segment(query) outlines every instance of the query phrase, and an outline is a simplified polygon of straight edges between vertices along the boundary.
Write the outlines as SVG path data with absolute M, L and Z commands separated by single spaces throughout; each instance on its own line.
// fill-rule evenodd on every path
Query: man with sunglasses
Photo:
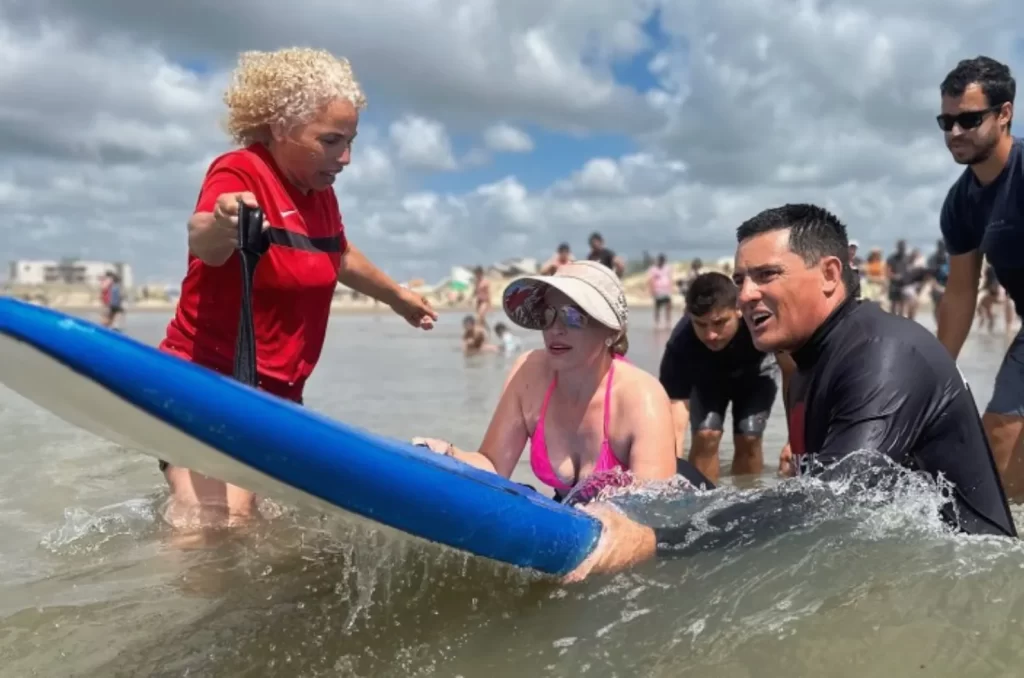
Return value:
M 967 167 L 950 189 L 941 210 L 940 225 L 949 256 L 948 277 L 938 315 L 938 338 L 954 357 L 958 355 L 973 325 L 984 258 L 988 259 L 1019 316 L 1024 310 L 1024 141 L 1011 135 L 1016 83 L 1007 66 L 986 56 L 960 61 L 940 85 L 942 113 L 936 117 L 954 161 Z M 995 381 L 994 390 L 982 420 L 1010 499 L 1024 498 L 1024 331 L 1011 342 Z

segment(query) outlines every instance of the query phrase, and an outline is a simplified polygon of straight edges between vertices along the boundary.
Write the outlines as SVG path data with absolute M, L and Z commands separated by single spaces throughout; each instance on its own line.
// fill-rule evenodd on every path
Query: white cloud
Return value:
M 457 161 L 464 168 L 478 167 L 490 163 L 492 159 L 490 153 L 486 150 L 482 148 L 472 148 Z
M 508 177 L 496 183 L 481 186 L 476 190 L 477 195 L 483 197 L 483 204 L 488 211 L 492 211 L 500 217 L 499 221 L 492 221 L 488 224 L 479 224 L 484 228 L 493 228 L 499 224 L 513 230 L 524 227 L 534 231 L 543 225 L 536 210 L 529 200 L 527 190 L 514 177 Z
M 618 164 L 614 160 L 607 158 L 595 158 L 588 161 L 579 172 L 575 174 L 571 183 L 573 187 L 585 192 L 606 193 L 625 193 L 626 187 L 624 178 Z
M 505 123 L 498 123 L 487 128 L 484 133 L 484 141 L 488 149 L 497 152 L 526 153 L 534 150 L 534 143 L 530 136 L 524 131 Z
M 626 255 L 665 250 L 676 257 L 729 253 L 736 224 L 764 207 L 796 200 L 816 201 L 836 210 L 863 244 L 889 245 L 899 235 L 923 246 L 938 237 L 937 209 L 957 172 L 934 123 L 940 79 L 959 59 L 983 53 L 1009 61 L 1019 78 L 1024 71 L 1020 50 L 1024 4 L 1010 0 L 885 0 L 810 2 L 799 0 L 563 0 L 318 3 L 284 16 L 271 0 L 251 0 L 242 16 L 222 4 L 39 1 L 2 4 L 0 26 L 0 234 L 13 256 L 121 256 L 135 263 L 140 276 L 176 281 L 185 266 L 184 227 L 210 159 L 230 146 L 221 128 L 222 92 L 238 50 L 300 44 L 320 45 L 350 58 L 370 97 L 352 162 L 335 185 L 351 239 L 395 275 L 440 276 L 451 263 L 485 262 L 520 254 L 544 256 L 562 239 L 582 250 L 588 233 L 600 229 L 612 247 Z M 567 131 L 576 150 L 597 134 L 631 139 L 636 147 L 620 156 L 605 146 L 569 167 L 548 137 Z M 615 76 L 634 57 L 656 85 L 640 92 Z M 658 9 L 663 37 L 655 41 L 642 28 Z M 523 129 L 543 131 L 546 143 L 536 144 Z M 179 64 L 204 64 L 198 73 Z
M 414 115 L 408 115 L 390 125 L 390 136 L 400 162 L 411 168 L 442 170 L 455 170 L 456 164 L 452 151 L 451 143 L 443 124 L 439 122 Z
M 655 5 L 649 0 L 575 0 L 503 2 L 496 0 L 441 0 L 413 3 L 400 1 L 307 3 L 300 12 L 282 14 L 276 0 L 250 0 L 243 15 L 226 3 L 127 3 L 116 0 L 36 0 L 7 7 L 7 20 L 22 31 L 35 29 L 42 15 L 50 21 L 71 23 L 82 36 L 94 37 L 118 34 L 145 44 L 159 44 L 170 54 L 213 61 L 218 69 L 229 68 L 239 50 L 312 43 L 351 57 L 361 79 L 385 96 L 415 104 L 420 114 L 488 124 L 499 118 L 527 116 L 557 126 L 639 131 L 656 122 L 660 114 L 643 106 L 643 98 L 614 80 L 611 60 L 625 58 L 643 45 L 637 33 Z

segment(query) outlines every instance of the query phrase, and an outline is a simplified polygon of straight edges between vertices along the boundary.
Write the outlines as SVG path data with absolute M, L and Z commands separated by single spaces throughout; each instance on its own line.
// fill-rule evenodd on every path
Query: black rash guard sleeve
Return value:
M 815 462 L 826 468 L 853 452 L 864 450 L 881 452 L 900 465 L 906 462 L 906 453 L 920 435 L 922 425 L 929 420 L 930 401 L 935 391 L 927 382 L 931 377 L 932 371 L 912 348 L 905 348 L 893 340 L 874 339 L 861 344 L 838 362 L 838 372 L 830 377 L 831 388 L 824 389 L 823 395 L 827 398 L 825 410 L 828 414 L 828 425 L 823 444 L 815 452 Z
M 926 472 L 934 478 L 942 476 L 953 485 L 954 503 L 943 508 L 944 519 L 968 533 L 1017 536 L 1012 517 L 1008 515 L 1003 491 L 984 435 L 971 436 L 970 431 L 983 431 L 975 408 L 958 406 L 965 400 L 974 400 L 959 370 L 952 370 L 954 377 L 943 377 L 911 343 L 874 339 L 861 345 L 842 361 L 832 387 L 827 392 L 830 425 L 816 459 L 826 469 L 852 452 L 866 450 L 880 451 L 899 465 Z M 949 423 L 956 422 L 956 431 L 934 425 L 927 433 L 924 427 L 943 418 Z M 889 475 L 899 472 L 893 465 Z
M 661 558 L 675 558 L 688 556 L 700 551 L 761 543 L 801 526 L 814 511 L 828 501 L 828 486 L 794 488 L 782 483 L 747 501 L 730 505 L 701 521 L 690 521 L 682 525 L 653 528 L 657 544 L 657 556 Z M 818 474 L 824 483 L 839 479 L 853 479 L 857 487 L 868 488 L 893 477 L 897 471 L 881 454 L 849 456 Z

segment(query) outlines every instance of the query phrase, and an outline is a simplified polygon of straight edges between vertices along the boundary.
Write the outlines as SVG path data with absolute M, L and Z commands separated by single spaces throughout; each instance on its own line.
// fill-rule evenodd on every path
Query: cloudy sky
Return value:
M 817 201 L 837 211 L 863 245 L 889 245 L 899 235 L 930 249 L 938 233 L 936 211 L 956 173 L 933 119 L 939 105 L 938 83 L 958 59 L 983 53 L 1009 62 L 1018 75 L 1024 71 L 1024 3 L 1014 0 L 504 0 L 306 0 L 285 11 L 278 0 L 183 0 L 171 4 L 120 0 L 1 0 L 0 10 L 0 230 L 7 258 L 83 257 L 126 260 L 135 266 L 137 280 L 178 282 L 186 264 L 185 225 L 207 164 L 230 143 L 221 130 L 222 92 L 239 51 L 311 44 L 350 58 L 369 96 L 352 164 L 335 184 L 350 238 L 396 278 L 441 277 L 452 264 L 486 263 L 518 255 L 547 256 L 562 239 L 582 253 L 588 232 L 601 230 L 612 248 L 627 256 L 663 251 L 676 258 L 731 254 L 735 225 L 761 208 L 788 201 Z

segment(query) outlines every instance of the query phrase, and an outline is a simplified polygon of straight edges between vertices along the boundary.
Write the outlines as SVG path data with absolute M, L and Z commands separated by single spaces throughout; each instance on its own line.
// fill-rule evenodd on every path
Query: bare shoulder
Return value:
M 646 407 L 649 403 L 659 403 L 663 401 L 667 407 L 669 401 L 668 396 L 659 379 L 649 372 L 631 363 L 620 361 L 616 364 L 615 378 L 618 383 L 616 388 L 618 399 L 628 406 Z
M 528 384 L 535 381 L 539 378 L 543 378 L 547 371 L 546 358 L 543 351 L 534 349 L 525 352 L 518 356 L 510 369 L 506 378 L 504 388 L 506 389 L 515 381 L 517 385 Z

